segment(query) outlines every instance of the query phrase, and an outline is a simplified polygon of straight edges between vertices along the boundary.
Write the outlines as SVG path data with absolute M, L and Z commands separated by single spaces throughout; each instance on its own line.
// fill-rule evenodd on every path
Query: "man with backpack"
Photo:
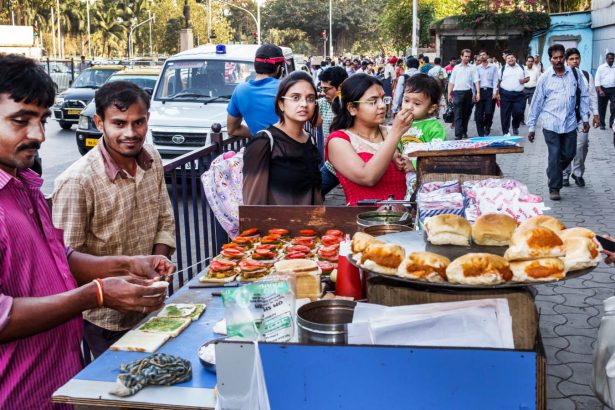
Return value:
M 583 177 L 585 169 L 585 161 L 588 151 L 588 132 L 584 132 L 582 128 L 582 123 L 579 122 L 577 138 L 576 153 L 573 162 L 566 167 L 563 173 L 563 186 L 570 186 L 569 180 L 570 176 L 578 187 L 585 187 L 585 182 Z M 598 107 L 598 99 L 597 92 L 594 85 L 594 78 L 588 71 L 582 70 L 583 75 L 581 78 L 585 83 L 588 88 L 590 113 L 593 115 L 593 126 L 598 127 L 600 123 L 600 119 Z M 565 54 L 567 64 L 571 69 L 576 69 L 580 66 L 581 60 L 580 51 L 576 48 L 568 48 Z
M 526 98 L 524 92 L 524 84 L 529 81 L 529 77 L 525 69 L 517 63 L 514 53 L 509 53 L 506 57 L 506 64 L 503 65 L 499 74 L 499 87 L 498 96 L 501 106 L 501 119 L 502 131 L 504 135 L 510 136 L 511 116 L 512 122 L 513 134 L 518 136 L 520 124 L 523 120 L 526 103 Z
M 579 78 L 584 74 L 579 74 L 577 69 L 565 66 L 565 48 L 560 44 L 555 44 L 547 49 L 552 66 L 539 78 L 530 109 L 530 113 L 527 124 L 529 129 L 528 140 L 533 143 L 535 136 L 536 123 L 540 117 L 546 143 L 548 148 L 548 164 L 547 171 L 550 200 L 561 200 L 560 190 L 563 185 L 563 171 L 574 158 L 576 153 L 577 127 L 580 119 L 582 123 L 582 132 L 589 132 L 589 104 L 588 89 L 584 81 Z

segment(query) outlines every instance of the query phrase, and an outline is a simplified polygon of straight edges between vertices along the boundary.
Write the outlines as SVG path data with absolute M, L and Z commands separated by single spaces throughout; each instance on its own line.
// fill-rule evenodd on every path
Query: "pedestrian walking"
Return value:
M 610 109 L 609 128 L 612 128 L 615 115 L 615 65 L 613 64 L 615 61 L 615 53 L 610 52 L 606 54 L 606 62 L 599 66 L 596 73 L 595 84 L 598 95 L 598 99 L 600 120 L 600 130 L 606 130 L 606 108 L 610 103 Z
M 561 200 L 560 190 L 563 185 L 563 171 L 573 159 L 576 153 L 577 126 L 580 120 L 583 124 L 582 129 L 584 133 L 589 131 L 589 101 L 588 90 L 581 78 L 583 74 L 572 68 L 565 65 L 565 48 L 560 44 L 555 44 L 548 48 L 548 53 L 552 66 L 539 78 L 530 109 L 528 120 L 529 135 L 528 140 L 534 143 L 536 124 L 539 118 L 543 128 L 543 132 L 548 149 L 548 162 L 547 171 L 549 195 L 552 200 Z
M 535 62 L 535 58 L 531 56 L 526 58 L 526 63 L 525 70 L 527 75 L 529 79 L 524 85 L 524 92 L 526 99 L 527 106 L 531 105 L 532 100 L 538 80 L 541 74 L 540 68 Z
M 450 64 L 445 67 L 444 68 L 447 74 L 449 80 L 451 75 L 455 65 L 456 65 L 457 59 L 453 57 L 454 58 L 450 58 L 449 63 Z
M 323 135 L 323 141 L 326 143 L 330 133 L 330 127 L 334 117 L 332 105 L 340 89 L 341 84 L 349 77 L 346 70 L 341 67 L 332 67 L 320 74 L 320 89 L 325 96 L 318 99 L 317 103 L 319 114 L 317 125 L 321 127 Z M 339 181 L 336 176 L 333 166 L 326 160 L 320 168 L 322 181 L 322 193 L 323 197 L 334 188 L 339 185 Z
M 480 84 L 476 67 L 468 65 L 472 54 L 468 48 L 461 51 L 461 63 L 455 66 L 449 79 L 448 92 L 448 100 L 453 104 L 454 112 L 455 139 L 459 140 L 463 138 L 467 138 L 468 122 L 472 112 L 472 105 L 473 101 L 478 103 L 480 100 Z
M 430 60 L 428 56 L 424 56 L 423 59 L 423 64 L 420 68 L 419 70 L 421 73 L 428 74 L 429 72 L 433 67 L 433 66 L 434 65 L 430 64 Z
M 400 110 L 401 104 L 403 98 L 405 83 L 406 80 L 412 76 L 419 73 L 419 62 L 416 58 L 412 57 L 407 57 L 406 62 L 407 70 L 403 75 L 399 77 L 396 83 L 393 100 L 393 107 L 392 109 L 394 114 Z
M 258 48 L 256 52 L 254 64 L 256 75 L 255 79 L 248 81 L 237 86 L 233 92 L 231 99 L 227 108 L 227 127 L 229 136 L 237 136 L 248 137 L 276 122 L 277 118 L 274 108 L 274 101 L 285 60 L 282 49 L 274 44 L 265 44 Z M 242 124 L 244 118 L 247 126 Z
M 484 50 L 480 50 L 479 57 L 481 60 L 481 64 L 477 66 L 477 70 L 480 84 L 480 100 L 476 103 L 475 112 L 475 119 L 478 135 L 482 137 L 490 134 L 493 120 L 497 96 L 497 90 L 499 77 L 497 68 L 492 64 L 489 63 L 489 54 Z
M 506 57 L 506 64 L 504 64 L 499 74 L 499 85 L 498 96 L 501 106 L 500 114 L 501 118 L 502 131 L 504 135 L 510 136 L 511 117 L 512 119 L 512 127 L 514 136 L 519 134 L 519 126 L 523 120 L 526 103 L 526 98 L 524 92 L 524 84 L 528 82 L 529 78 L 524 68 L 517 63 L 515 55 L 511 52 Z
M 563 186 L 570 186 L 569 180 L 570 176 L 578 187 L 585 187 L 585 181 L 583 177 L 585 170 L 585 161 L 587 156 L 589 144 L 588 132 L 584 132 L 582 122 L 579 122 L 578 127 L 576 153 L 573 161 L 565 168 L 563 178 Z M 594 86 L 594 80 L 592 75 L 588 71 L 582 70 L 583 75 L 581 79 L 588 88 L 589 100 L 589 105 L 590 115 L 593 115 L 593 126 L 598 127 L 600 123 L 598 111 L 598 101 L 597 92 Z M 566 64 L 573 69 L 579 69 L 581 62 L 581 56 L 579 50 L 575 48 L 570 48 L 566 50 Z

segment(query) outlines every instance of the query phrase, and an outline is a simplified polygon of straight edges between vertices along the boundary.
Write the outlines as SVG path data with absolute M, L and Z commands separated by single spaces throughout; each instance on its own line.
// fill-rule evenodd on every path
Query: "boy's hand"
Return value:
M 396 169 L 402 172 L 407 172 L 414 171 L 414 167 L 411 161 L 404 157 L 403 157 L 399 151 L 396 151 L 393 158 L 394 166 L 395 164 Z

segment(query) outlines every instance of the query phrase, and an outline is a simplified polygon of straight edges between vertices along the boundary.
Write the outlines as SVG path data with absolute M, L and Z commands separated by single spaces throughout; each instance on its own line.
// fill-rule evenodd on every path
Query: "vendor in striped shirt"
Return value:
M 69 409 L 73 406 L 51 405 L 51 395 L 81 369 L 82 363 L 80 344 L 83 332 L 82 311 L 103 306 L 125 312 L 151 312 L 162 307 L 166 293 L 158 287 L 150 287 L 152 279 L 172 274 L 175 268 L 167 258 L 160 256 L 149 256 L 138 258 L 110 256 L 94 257 L 65 247 L 61 231 L 53 227 L 50 211 L 41 190 L 42 180 L 30 168 L 45 136 L 45 123 L 50 114 L 49 107 L 54 103 L 55 93 L 53 81 L 38 63 L 25 57 L 10 55 L 0 58 L 0 409 Z

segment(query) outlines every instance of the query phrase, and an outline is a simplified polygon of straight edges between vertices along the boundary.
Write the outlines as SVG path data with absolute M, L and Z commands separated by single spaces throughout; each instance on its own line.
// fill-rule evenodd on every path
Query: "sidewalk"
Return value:
M 602 301 L 615 294 L 615 269 L 601 263 L 593 272 L 580 278 L 550 285 L 535 286 L 538 293 L 536 301 L 540 314 L 540 328 L 547 358 L 547 380 L 548 408 L 556 410 L 581 409 L 585 410 L 604 409 L 599 400 L 595 398 L 590 385 L 592 377 L 592 354 L 602 313 Z M 548 213 L 559 218 L 568 226 L 584 226 L 598 233 L 615 233 L 615 162 L 612 130 L 591 129 L 589 136 L 590 141 L 585 178 L 587 186 L 579 189 L 571 179 L 572 186 L 561 190 L 562 201 L 549 201 L 546 173 L 547 149 L 540 127 L 533 145 L 525 137 L 522 143 L 526 153 L 498 156 L 498 162 L 505 176 L 516 179 L 527 184 L 531 192 L 543 196 L 546 205 L 551 208 Z M 344 205 L 343 192 L 338 188 L 327 196 L 326 205 Z M 496 112 L 491 135 L 502 135 L 498 110 Z M 475 124 L 472 117 L 469 128 L 469 136 L 477 136 Z M 447 125 L 447 138 L 452 139 L 455 133 Z M 527 127 L 521 126 L 520 135 L 527 136 Z

